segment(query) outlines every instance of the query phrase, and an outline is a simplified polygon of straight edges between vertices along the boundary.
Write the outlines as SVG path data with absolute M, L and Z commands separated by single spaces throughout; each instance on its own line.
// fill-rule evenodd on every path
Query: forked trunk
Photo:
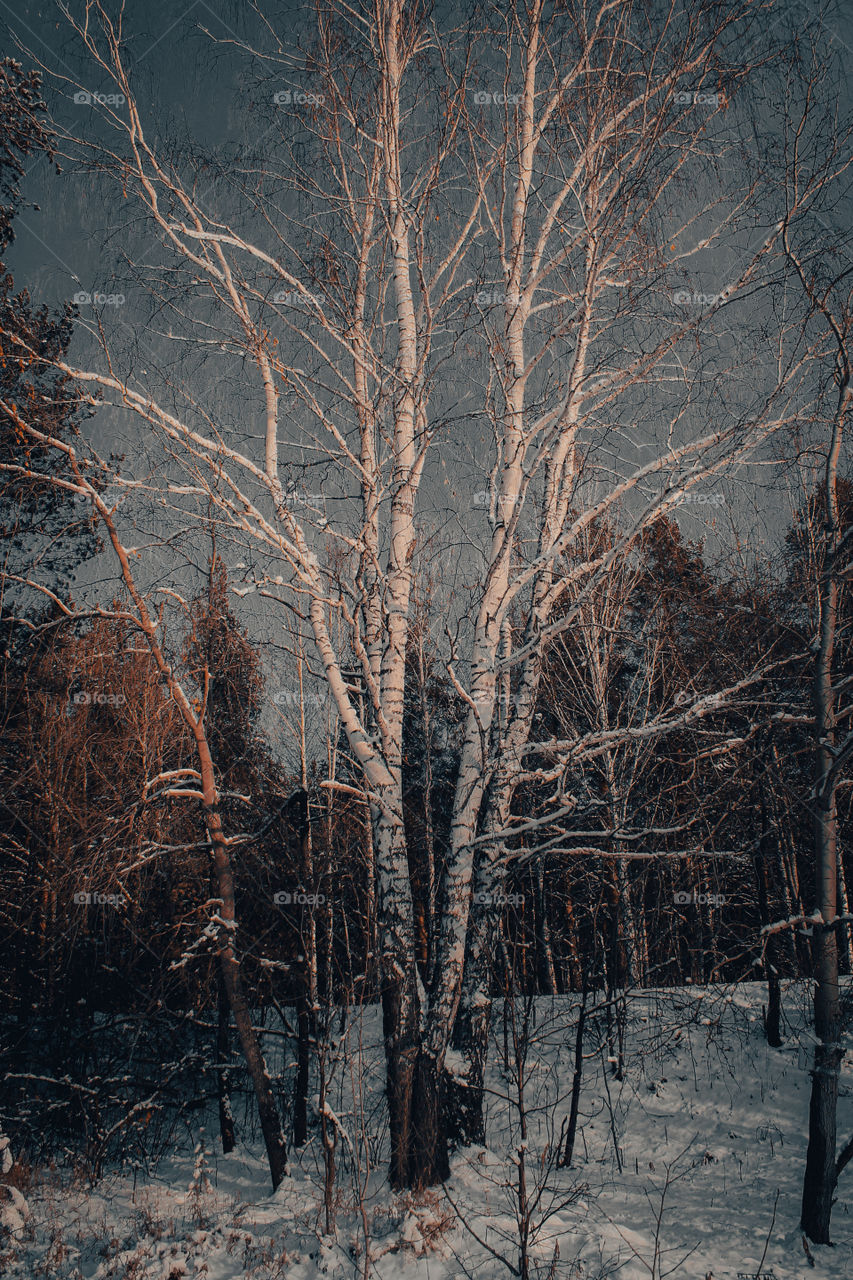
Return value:
M 444 1072 L 428 1054 L 420 1052 L 415 1065 L 411 1128 L 412 1140 L 409 1174 L 409 1185 L 416 1189 L 432 1186 L 445 1180 L 449 1175 L 449 1166 L 444 1094 Z
M 385 1034 L 387 1091 L 391 1145 L 390 1183 L 395 1190 L 424 1188 L 438 1184 L 448 1178 L 449 1166 L 444 1096 L 443 1070 L 420 1047 L 418 1028 L 408 1025 L 401 1012 L 408 1000 L 402 999 L 399 989 L 387 986 L 383 991 L 383 1025 Z
M 391 1148 L 389 1179 L 395 1190 L 433 1185 L 443 1180 L 448 1173 L 447 1142 L 441 1111 L 441 1067 L 424 1053 L 421 1001 L 422 992 L 417 967 L 411 890 L 403 824 L 380 812 L 376 824 L 379 930 L 383 943 L 380 974 L 386 1066 L 386 1082 Z
M 386 1056 L 386 1082 L 391 1148 L 389 1179 L 392 1187 L 397 1190 L 407 1187 L 412 1140 L 411 1117 L 415 1067 L 418 1051 L 417 1025 L 406 1011 L 415 1000 L 414 984 L 411 975 L 388 976 L 382 975 L 382 993 L 383 1031 Z

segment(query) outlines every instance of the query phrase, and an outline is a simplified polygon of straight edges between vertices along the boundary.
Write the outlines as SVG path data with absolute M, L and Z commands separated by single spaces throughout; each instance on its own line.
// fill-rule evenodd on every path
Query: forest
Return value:
M 0 92 L 0 1273 L 16 1280 L 373 1280 L 851 1280 L 853 1268 L 853 472 L 849 447 L 853 131 L 842 5 L 808 9 L 796 0 L 490 0 L 457 7 L 418 0 L 168 3 L 73 0 L 7 12 Z

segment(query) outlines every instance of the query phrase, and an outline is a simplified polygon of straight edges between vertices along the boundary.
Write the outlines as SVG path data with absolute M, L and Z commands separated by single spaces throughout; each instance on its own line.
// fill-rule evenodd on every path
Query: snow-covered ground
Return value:
M 571 1091 L 577 998 L 537 999 L 526 1065 L 527 1140 L 521 1142 L 516 1071 L 504 1067 L 504 1019 L 500 1001 L 495 1010 L 487 1147 L 456 1153 L 448 1186 L 417 1195 L 393 1196 L 384 1177 L 387 1135 L 383 1120 L 380 1018 L 375 1008 L 351 1019 L 345 1045 L 351 1057 L 338 1063 L 329 1100 L 339 1123 L 334 1234 L 325 1234 L 320 1134 L 292 1158 L 291 1175 L 273 1196 L 260 1145 L 222 1157 L 211 1119 L 201 1137 L 201 1163 L 190 1144 L 145 1179 L 108 1175 L 93 1189 L 45 1175 L 25 1190 L 29 1214 L 4 1270 L 11 1277 L 101 1280 L 237 1280 L 297 1280 L 368 1275 L 383 1280 L 491 1280 L 519 1272 L 518 1188 L 520 1147 L 531 1201 L 530 1277 L 539 1280 L 664 1280 L 737 1280 L 737 1276 L 853 1280 L 853 1165 L 842 1176 L 833 1215 L 834 1248 L 812 1248 L 812 1267 L 797 1229 L 806 1140 L 810 1053 L 808 991 L 802 984 L 785 988 L 786 1046 L 768 1049 L 760 1021 L 764 987 L 750 985 L 637 993 L 628 998 L 624 1079 L 616 1080 L 606 1044 L 597 1052 L 601 1019 L 588 1034 L 578 1133 L 572 1168 L 558 1169 L 554 1158 Z M 848 1051 L 842 1069 L 838 1141 L 853 1133 L 853 1058 Z M 511 1019 L 506 1041 L 512 1057 Z

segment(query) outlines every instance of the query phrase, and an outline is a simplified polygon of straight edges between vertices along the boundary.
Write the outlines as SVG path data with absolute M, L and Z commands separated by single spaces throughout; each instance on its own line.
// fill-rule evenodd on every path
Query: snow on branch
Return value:
M 180 970 L 203 953 L 207 944 L 218 945 L 220 928 L 235 934 L 238 922 L 225 920 L 215 911 L 199 936 L 182 954 L 179 960 L 171 962 L 169 968 L 170 972 Z
M 804 915 L 793 917 L 764 926 L 760 931 L 760 936 L 767 937 L 801 925 L 805 926 L 810 925 L 818 928 L 827 930 L 835 928 L 844 923 L 853 922 L 853 913 L 846 913 L 835 916 L 831 921 L 825 921 L 820 910 L 816 910 L 809 915 Z

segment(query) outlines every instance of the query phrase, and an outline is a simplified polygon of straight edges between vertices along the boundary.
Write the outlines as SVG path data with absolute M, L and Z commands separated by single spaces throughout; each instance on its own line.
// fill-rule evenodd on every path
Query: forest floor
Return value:
M 455 1153 L 447 1186 L 417 1195 L 394 1196 L 385 1178 L 387 1127 L 384 1122 L 381 1020 L 375 1007 L 349 1019 L 328 1098 L 337 1121 L 335 1228 L 325 1232 L 322 1147 L 318 1128 L 291 1161 L 291 1177 L 272 1195 L 260 1143 L 242 1146 L 226 1158 L 216 1149 L 216 1123 L 209 1123 L 201 1139 L 209 1186 L 193 1148 L 198 1132 L 147 1176 L 106 1175 L 93 1187 L 55 1175 L 34 1179 L 26 1192 L 29 1215 L 5 1267 L 9 1278 L 43 1280 L 304 1280 L 370 1277 L 380 1280 L 491 1280 L 519 1273 L 519 1148 L 532 1207 L 528 1252 L 530 1280 L 739 1280 L 853 1280 L 853 1165 L 843 1173 L 833 1214 L 833 1247 L 812 1247 L 810 1263 L 797 1227 L 806 1144 L 811 1052 L 807 986 L 785 985 L 785 1046 L 768 1049 L 762 1029 L 762 984 L 636 992 L 626 1000 L 623 1079 L 617 1079 L 603 1015 L 594 1016 L 587 1039 L 577 1138 L 571 1168 L 557 1168 L 561 1129 L 569 1109 L 578 997 L 537 998 L 526 1062 L 527 1143 L 521 1139 L 511 1017 L 505 1035 L 502 1002 L 496 1004 L 489 1082 L 488 1146 Z M 843 1059 L 838 1144 L 853 1134 L 853 1054 Z M 516 1002 L 519 1030 L 524 1004 Z

